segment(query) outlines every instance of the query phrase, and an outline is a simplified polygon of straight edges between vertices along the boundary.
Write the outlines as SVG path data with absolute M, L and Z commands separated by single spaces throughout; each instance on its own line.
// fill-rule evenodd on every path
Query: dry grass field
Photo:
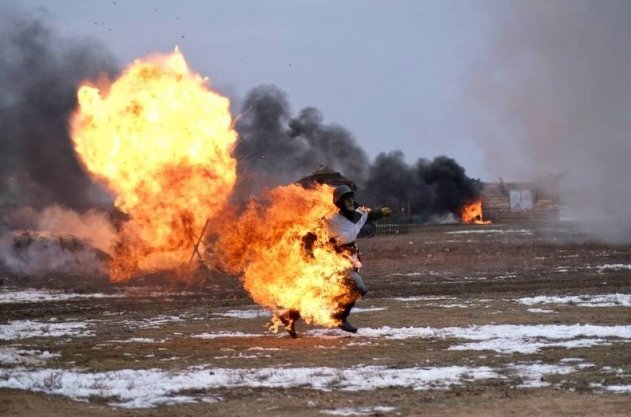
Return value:
M 444 416 L 520 416 L 629 415 L 631 401 L 631 246 L 599 243 L 581 234 L 575 225 L 547 225 L 425 226 L 404 234 L 360 240 L 364 265 L 362 272 L 371 292 L 358 303 L 349 320 L 360 329 L 356 335 L 297 323 L 298 339 L 267 331 L 270 314 L 253 304 L 236 279 L 228 277 L 201 277 L 189 286 L 148 280 L 115 286 L 98 277 L 16 277 L 4 273 L 0 296 L 0 416 L 63 416 L 68 415 L 119 416 L 396 416 L 419 415 Z

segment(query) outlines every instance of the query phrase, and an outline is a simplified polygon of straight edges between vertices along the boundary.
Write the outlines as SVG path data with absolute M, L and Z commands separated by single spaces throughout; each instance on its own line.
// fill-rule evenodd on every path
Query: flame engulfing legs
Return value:
M 335 250 L 329 242 L 329 237 L 324 217 L 337 209 L 331 200 L 332 189 L 325 185 L 308 191 L 296 184 L 273 189 L 266 193 L 261 201 L 251 201 L 244 214 L 235 221 L 234 227 L 226 228 L 218 238 L 216 259 L 223 264 L 219 266 L 234 273 L 243 272 L 244 286 L 256 302 L 273 311 L 285 310 L 298 312 L 306 322 L 335 327 L 340 324 L 339 315 L 344 306 L 357 300 L 356 293 L 347 281 L 347 272 L 353 268 L 350 259 Z M 303 239 L 309 232 L 313 238 L 310 252 L 306 250 Z M 283 322 L 277 314 L 271 330 L 276 330 Z
M 78 90 L 79 108 L 72 118 L 72 137 L 76 151 L 88 172 L 106 184 L 117 195 L 116 206 L 130 217 L 123 225 L 110 267 L 112 280 L 125 281 L 134 274 L 181 268 L 186 264 L 195 239 L 208 217 L 219 212 L 229 197 L 236 178 L 236 162 L 231 155 L 236 139 L 227 99 L 209 90 L 204 79 L 190 71 L 181 53 L 177 50 L 169 55 L 135 61 L 117 81 L 98 88 L 85 85 Z

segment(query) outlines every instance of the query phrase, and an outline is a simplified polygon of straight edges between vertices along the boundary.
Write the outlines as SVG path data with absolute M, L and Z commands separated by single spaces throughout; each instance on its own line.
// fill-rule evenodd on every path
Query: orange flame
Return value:
M 77 153 L 88 172 L 104 183 L 116 196 L 115 204 L 130 219 L 122 224 L 116 246 L 111 251 L 110 277 L 115 281 L 124 281 L 135 274 L 178 269 L 185 266 L 207 220 L 221 212 L 221 218 L 212 223 L 221 226 L 212 230 L 200 249 L 210 266 L 242 277 L 245 288 L 256 302 L 271 310 L 290 309 L 299 311 L 305 321 L 331 327 L 340 324 L 334 316 L 344 305 L 358 298 L 346 281 L 346 273 L 352 266 L 351 260 L 336 251 L 330 243 L 324 218 L 337 210 L 332 201 L 332 189 L 326 185 L 308 190 L 294 184 L 267 191 L 259 200 L 252 200 L 242 215 L 238 216 L 226 206 L 236 179 L 236 162 L 231 155 L 237 136 L 233 129 L 228 100 L 209 90 L 200 76 L 191 72 L 178 50 L 171 54 L 134 62 L 118 80 L 101 88 L 85 85 L 78 90 L 79 106 L 71 121 L 73 142 Z M 303 239 L 310 232 L 314 237 L 311 253 L 306 251 Z
M 482 200 L 481 198 L 465 204 L 461 211 L 461 222 L 464 224 L 489 224 L 492 222 L 484 219 L 483 220 Z
M 71 121 L 73 143 L 76 151 L 88 172 L 103 182 L 117 197 L 115 203 L 118 208 L 129 215 L 130 221 L 123 224 L 118 245 L 114 248 L 110 275 L 114 281 L 125 280 L 135 273 L 180 268 L 188 262 L 192 248 L 207 219 L 218 213 L 229 197 L 236 179 L 236 162 L 231 155 L 237 136 L 233 129 L 228 100 L 209 89 L 204 78 L 190 71 L 182 54 L 176 49 L 172 54 L 135 61 L 115 82 L 100 88 L 88 85 L 81 86 L 78 92 L 79 107 Z
M 331 315 L 340 309 L 339 305 L 356 300 L 344 280 L 346 271 L 353 266 L 349 258 L 335 251 L 330 242 L 324 218 L 337 210 L 332 201 L 332 189 L 325 185 L 308 191 L 297 185 L 274 188 L 264 196 L 266 201 L 251 201 L 245 213 L 235 222 L 234 226 L 224 230 L 218 240 L 217 258 L 224 268 L 233 273 L 243 271 L 244 286 L 256 302 L 270 310 L 291 309 L 299 311 L 306 322 L 332 327 L 340 322 Z M 315 235 L 312 255 L 305 251 L 303 237 L 310 232 Z

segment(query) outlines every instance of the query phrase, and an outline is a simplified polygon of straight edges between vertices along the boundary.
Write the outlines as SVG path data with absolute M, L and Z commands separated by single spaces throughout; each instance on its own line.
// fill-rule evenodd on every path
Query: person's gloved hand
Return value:
M 381 214 L 383 217 L 387 217 L 391 215 L 392 214 L 392 210 L 388 207 L 384 207 L 382 208 L 381 209 Z

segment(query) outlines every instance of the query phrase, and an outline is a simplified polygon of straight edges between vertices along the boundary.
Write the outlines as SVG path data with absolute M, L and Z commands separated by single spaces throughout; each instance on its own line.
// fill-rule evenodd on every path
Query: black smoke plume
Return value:
M 361 193 L 371 205 L 385 204 L 394 208 L 408 210 L 412 217 L 411 220 L 419 223 L 436 221 L 451 214 L 451 218 L 456 219 L 464 205 L 479 198 L 482 187 L 482 183 L 478 180 L 467 177 L 464 169 L 452 159 L 444 156 L 438 157 L 433 160 L 418 159 L 415 165 L 410 165 L 405 162 L 403 153 L 398 151 L 387 154 L 383 153 L 379 154 L 370 168 L 370 176 L 365 185 L 365 190 Z
M 76 88 L 81 81 L 95 78 L 105 71 L 113 74 L 115 67 L 112 59 L 101 46 L 87 40 L 73 41 L 60 37 L 41 19 L 4 8 L 0 9 L 0 137 L 0 203 L 40 208 L 55 204 L 82 211 L 108 199 L 106 193 L 91 181 L 81 168 L 75 156 L 69 135 L 68 119 L 76 105 Z
M 272 186 L 295 181 L 308 174 L 319 166 L 324 165 L 343 174 L 359 186 L 358 196 L 365 203 L 373 205 L 387 205 L 397 209 L 410 210 L 414 221 L 423 222 L 452 213 L 456 218 L 464 204 L 479 197 L 482 185 L 479 181 L 466 177 L 464 169 L 452 159 L 443 156 L 433 160 L 419 159 L 413 167 L 405 163 L 403 152 L 380 153 L 371 165 L 366 154 L 347 130 L 335 124 L 324 124 L 322 112 L 309 106 L 293 117 L 286 94 L 274 86 L 261 86 L 250 91 L 245 100 L 236 127 L 240 137 L 236 152 L 239 170 L 238 192 L 242 196 L 252 195 L 262 186 Z
M 236 150 L 240 180 L 239 192 L 246 195 L 261 186 L 273 186 L 294 181 L 309 173 L 322 164 L 341 172 L 359 182 L 367 180 L 369 168 L 368 157 L 361 147 L 357 144 L 351 133 L 339 125 L 323 123 L 323 117 L 319 110 L 312 107 L 308 107 L 299 112 L 298 116 L 293 117 L 286 94 L 274 86 L 260 86 L 250 91 L 244 101 L 242 110 L 236 124 L 239 140 Z

